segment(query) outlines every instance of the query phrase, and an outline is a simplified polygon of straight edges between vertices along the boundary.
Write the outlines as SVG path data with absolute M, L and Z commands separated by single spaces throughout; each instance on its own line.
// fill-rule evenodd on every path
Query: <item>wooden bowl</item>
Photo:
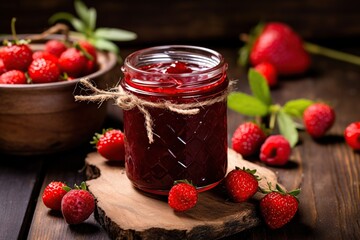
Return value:
M 100 106 L 96 103 L 75 102 L 74 95 L 83 92 L 79 84 L 79 78 L 74 80 L 61 82 L 38 84 L 30 84 L 14 85 L 0 84 L 0 152 L 7 154 L 18 155 L 29 155 L 53 153 L 70 149 L 90 141 L 94 133 L 100 130 L 106 115 L 106 103 Z M 115 54 L 107 52 L 98 52 L 98 57 L 99 69 L 95 72 L 87 76 L 101 89 L 108 89 L 114 86 L 118 81 L 120 72 L 117 63 L 117 58 Z M 31 44 L 31 47 L 34 51 L 43 49 L 44 44 Z

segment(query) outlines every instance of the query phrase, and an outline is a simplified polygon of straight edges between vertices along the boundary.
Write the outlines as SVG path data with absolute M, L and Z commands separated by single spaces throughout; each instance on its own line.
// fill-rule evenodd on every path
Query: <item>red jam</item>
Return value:
M 124 111 L 124 121 L 126 164 L 126 174 L 135 187 L 147 192 L 158 194 L 167 194 L 175 180 L 188 179 L 201 191 L 209 189 L 217 185 L 225 175 L 227 167 L 227 124 L 226 113 L 227 109 L 225 100 L 201 107 L 199 113 L 194 115 L 185 115 L 161 108 L 147 108 L 153 121 L 154 142 L 150 144 L 144 124 L 145 120 L 143 113 L 136 108 Z M 121 83 L 122 87 L 127 91 L 146 101 L 156 102 L 165 100 L 177 104 L 202 102 L 222 95 L 226 89 L 228 84 L 225 71 L 226 65 L 218 53 L 219 60 L 216 64 L 211 61 L 203 64 L 195 61 L 171 59 L 165 61 L 161 59 L 157 62 L 143 63 L 137 59 L 132 61 L 138 54 L 148 55 L 147 50 L 133 53 L 125 61 L 124 70 L 124 78 Z M 192 51 L 191 47 L 186 46 L 187 51 Z M 208 50 L 200 48 L 204 51 Z

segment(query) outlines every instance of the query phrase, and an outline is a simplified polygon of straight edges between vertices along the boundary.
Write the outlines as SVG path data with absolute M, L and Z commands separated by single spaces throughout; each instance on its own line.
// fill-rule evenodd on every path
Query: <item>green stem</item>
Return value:
M 304 42 L 304 47 L 307 51 L 311 53 L 320 55 L 343 61 L 354 64 L 359 65 L 360 65 L 360 57 L 355 55 L 338 51 L 320 46 L 312 43 L 306 42 Z
M 16 42 L 18 41 L 16 31 L 15 25 L 16 21 L 16 18 L 12 18 L 11 25 L 11 30 L 13 38 Z

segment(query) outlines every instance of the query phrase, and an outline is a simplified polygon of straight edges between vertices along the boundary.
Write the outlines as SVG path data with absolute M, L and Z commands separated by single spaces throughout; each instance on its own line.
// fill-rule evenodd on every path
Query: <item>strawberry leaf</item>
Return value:
M 88 27 L 90 26 L 90 19 L 89 10 L 85 4 L 83 2 L 79 0 L 75 0 L 74 5 L 75 10 L 77 14 L 85 25 Z
M 280 133 L 288 140 L 291 147 L 293 148 L 296 144 L 298 141 L 298 133 L 295 125 L 293 121 L 289 115 L 282 110 L 280 110 L 277 115 L 277 121 L 279 128 Z
M 97 15 L 96 9 L 92 8 L 90 8 L 89 11 L 89 27 L 91 31 L 94 31 L 96 27 Z
M 268 114 L 268 106 L 267 106 L 261 101 L 257 98 L 247 94 L 239 92 L 233 92 L 229 94 L 228 98 L 228 102 L 227 104 L 229 108 L 244 115 L 251 116 L 264 116 Z
M 303 113 L 307 107 L 313 104 L 314 102 L 310 100 L 306 99 L 294 99 L 296 100 L 291 100 L 285 103 L 285 104 L 283 107 L 284 112 L 293 117 L 296 117 L 301 118 L 303 115 Z
M 86 27 L 84 23 L 79 19 L 73 16 L 72 14 L 64 12 L 60 12 L 55 14 L 50 17 L 49 21 L 51 24 L 56 22 L 60 20 L 64 20 L 69 22 L 74 28 L 75 30 L 84 34 L 85 34 L 86 30 Z
M 251 90 L 254 96 L 268 106 L 270 106 L 272 101 L 270 93 L 269 87 L 264 77 L 260 73 L 255 70 L 251 68 L 248 73 L 249 82 Z
M 250 48 L 248 44 L 245 44 L 244 46 L 240 48 L 239 53 L 238 63 L 242 66 L 246 67 L 249 61 L 250 49 L 248 48 Z
M 97 39 L 92 39 L 91 42 L 96 48 L 107 51 L 113 52 L 117 54 L 119 54 L 119 49 L 116 44 L 115 44 L 112 42 L 105 39 L 99 38 L 95 38 Z
M 136 39 L 137 35 L 135 33 L 128 31 L 120 29 L 110 28 L 99 28 L 94 32 L 95 37 L 102 38 L 109 40 L 120 41 L 127 41 Z

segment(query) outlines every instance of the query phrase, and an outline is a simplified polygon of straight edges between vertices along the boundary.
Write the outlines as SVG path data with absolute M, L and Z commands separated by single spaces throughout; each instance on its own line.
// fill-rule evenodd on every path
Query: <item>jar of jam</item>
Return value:
M 126 158 L 125 162 L 126 174 L 135 187 L 146 192 L 157 194 L 167 194 L 175 180 L 189 180 L 201 191 L 215 187 L 225 176 L 227 168 L 227 117 L 226 94 L 228 86 L 228 80 L 226 75 L 227 65 L 221 55 L 215 51 L 201 47 L 178 45 L 169 45 L 149 48 L 137 51 L 129 55 L 125 60 L 122 69 L 124 76 L 120 84 L 127 94 L 133 95 L 142 101 L 153 103 L 167 102 L 176 105 L 193 104 L 198 110 L 197 114 L 185 113 L 180 113 L 167 108 L 144 105 L 152 121 L 152 129 L 153 141 L 149 141 L 148 130 L 145 125 L 145 115 L 137 106 L 124 111 L 125 154 Z M 211 101 L 215 99 L 221 99 L 218 101 Z

